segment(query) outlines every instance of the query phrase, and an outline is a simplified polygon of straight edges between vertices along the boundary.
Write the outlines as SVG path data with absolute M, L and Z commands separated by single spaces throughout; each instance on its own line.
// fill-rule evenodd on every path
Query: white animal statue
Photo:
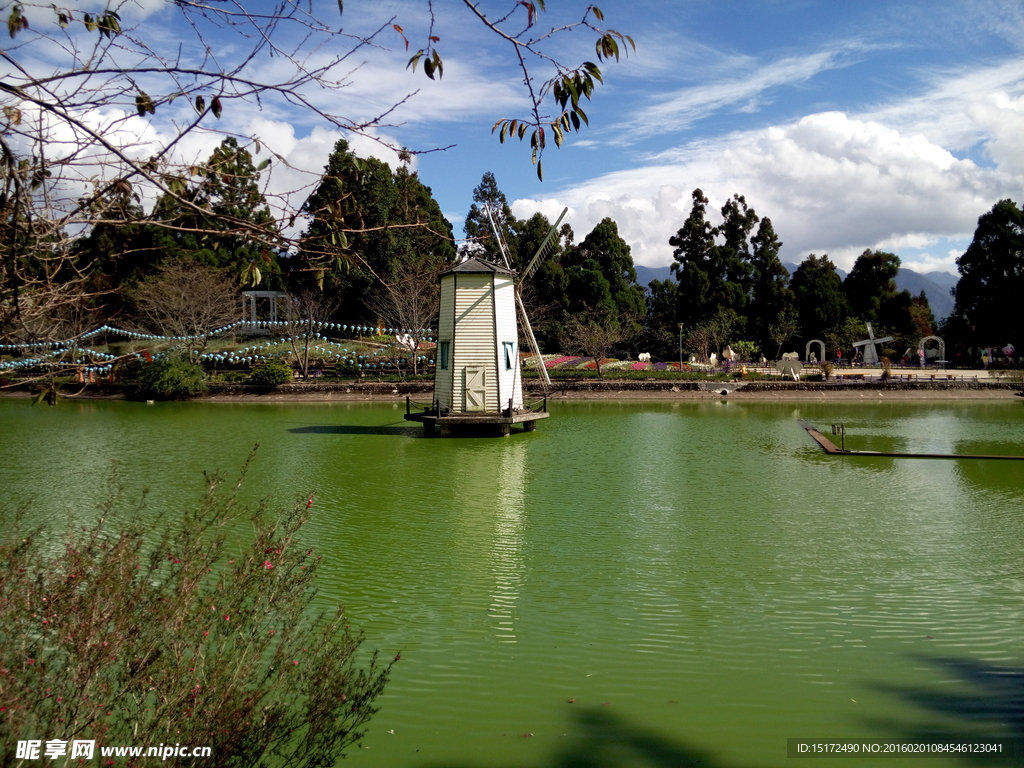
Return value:
M 781 360 L 776 363 L 777 370 L 785 376 L 792 376 L 794 381 L 799 381 L 799 374 L 802 368 L 802 364 L 799 359 L 799 355 L 795 352 L 784 353 Z
M 689 363 L 698 363 L 699 361 L 696 354 L 692 353 L 689 356 Z
M 765 356 L 761 353 L 759 362 L 762 366 L 766 364 L 766 360 Z
M 416 345 L 413 337 L 409 334 L 397 334 L 395 338 L 396 345 L 401 348 L 409 350 L 414 350 Z
M 717 363 L 717 358 L 716 353 L 711 353 L 711 354 L 709 358 L 709 363 L 713 368 Z
M 651 357 L 650 353 L 639 353 L 638 358 L 639 362 L 651 362 Z
M 731 345 L 727 345 L 722 353 L 722 359 L 732 361 L 735 355 L 735 354 L 731 348 Z

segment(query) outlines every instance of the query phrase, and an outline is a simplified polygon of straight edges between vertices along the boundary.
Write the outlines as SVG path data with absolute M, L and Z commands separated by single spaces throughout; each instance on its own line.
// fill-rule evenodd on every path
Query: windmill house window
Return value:
M 444 370 L 448 369 L 448 364 L 450 341 L 438 341 L 438 362 L 439 368 Z
M 505 366 L 505 370 L 513 370 L 514 366 L 513 364 L 514 358 L 514 342 L 509 342 L 507 341 L 503 343 Z

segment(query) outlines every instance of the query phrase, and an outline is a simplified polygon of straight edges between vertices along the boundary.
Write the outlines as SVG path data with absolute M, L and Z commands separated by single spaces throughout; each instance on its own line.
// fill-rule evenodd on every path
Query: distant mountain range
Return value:
M 953 312 L 954 300 L 949 291 L 957 285 L 959 277 L 943 271 L 934 271 L 922 274 L 910 269 L 901 267 L 896 278 L 897 290 L 909 290 L 912 295 L 917 296 L 923 290 L 928 298 L 930 307 L 937 321 L 941 322 Z M 645 287 L 653 280 L 664 280 L 671 277 L 671 270 L 670 266 L 653 268 L 636 265 L 637 281 Z M 792 276 L 798 264 L 783 262 Z M 837 273 L 845 279 L 847 272 L 837 268 Z

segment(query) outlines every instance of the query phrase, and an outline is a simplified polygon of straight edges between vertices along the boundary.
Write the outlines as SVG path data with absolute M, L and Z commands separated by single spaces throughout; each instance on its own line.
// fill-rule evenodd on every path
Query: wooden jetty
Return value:
M 916 453 L 910 452 L 883 452 L 846 450 L 838 447 L 822 433 L 807 424 L 801 424 L 807 432 L 825 452 L 831 455 L 869 457 L 910 458 L 941 459 L 981 459 L 1004 460 L 1024 460 L 1024 456 L 1012 455 L 951 454 Z

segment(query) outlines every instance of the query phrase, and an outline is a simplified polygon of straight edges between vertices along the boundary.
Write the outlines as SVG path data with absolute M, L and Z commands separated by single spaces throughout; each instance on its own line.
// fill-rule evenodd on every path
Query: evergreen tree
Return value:
M 241 284 L 266 290 L 280 288 L 280 269 L 276 251 L 279 235 L 274 219 L 259 188 L 260 171 L 267 163 L 257 168 L 248 150 L 239 146 L 235 137 L 226 137 L 204 164 L 193 169 L 199 181 L 175 185 L 174 190 L 180 200 L 172 195 L 164 195 L 158 200 L 146 229 L 146 248 L 156 251 L 147 259 L 154 261 L 190 260 L 215 269 L 229 269 L 238 276 Z
M 579 245 L 564 255 L 563 262 L 568 280 L 566 310 L 572 315 L 589 314 L 606 318 L 610 322 L 618 322 L 627 336 L 636 336 L 642 329 L 642 322 L 646 313 L 643 289 L 636 283 L 636 274 L 628 244 L 619 236 L 616 222 L 605 217 Z
M 451 225 L 444 217 L 429 188 L 422 184 L 417 175 L 404 166 L 394 172 L 384 163 L 374 158 L 361 159 L 354 156 L 345 139 L 337 142 L 325 168 L 322 180 L 303 206 L 303 210 L 312 217 L 303 237 L 296 273 L 291 281 L 297 286 L 313 283 L 339 296 L 342 302 L 337 319 L 347 323 L 376 322 L 370 307 L 374 296 L 392 284 L 398 274 L 422 273 L 429 280 L 429 273 L 453 262 L 455 255 Z
M 164 254 L 154 248 L 152 234 L 149 228 L 139 223 L 144 216 L 138 194 L 133 193 L 129 185 L 115 185 L 105 196 L 91 200 L 93 212 L 97 220 L 90 230 L 76 241 L 73 247 L 75 269 L 87 272 L 89 276 L 85 292 L 88 302 L 99 310 L 105 320 L 120 315 L 125 306 L 125 295 L 138 281 L 153 273 Z
M 828 255 L 818 256 L 811 254 L 798 267 L 793 276 L 791 285 L 794 295 L 799 326 L 805 339 L 823 338 L 828 333 L 841 325 L 850 312 L 842 288 L 842 281 Z
M 672 270 L 678 281 L 678 320 L 687 325 L 694 325 L 714 315 L 714 306 L 717 284 L 721 282 L 724 276 L 718 272 L 715 257 L 715 230 L 706 219 L 706 207 L 710 202 L 700 189 L 695 189 L 692 194 L 693 203 L 690 215 L 675 236 L 670 237 L 669 244 L 674 246 Z
M 778 335 L 780 319 L 793 309 L 795 298 L 792 290 L 789 286 L 791 275 L 778 257 L 782 244 L 778 239 L 769 218 L 765 217 L 761 221 L 757 232 L 751 240 L 753 248 L 751 263 L 753 270 L 753 287 L 748 318 L 747 336 L 761 345 L 762 349 L 771 349 L 779 344 L 772 337 Z M 771 330 L 774 324 L 776 333 Z
M 673 270 L 679 282 L 678 300 L 680 321 L 692 326 L 708 321 L 722 310 L 730 310 L 744 325 L 752 292 L 754 274 L 749 236 L 759 219 L 754 210 L 748 207 L 743 196 L 735 195 L 722 206 L 723 224 L 714 228 L 706 219 L 706 207 L 709 201 L 699 188 L 692 193 L 693 203 L 691 213 L 681 229 L 668 242 L 675 247 Z M 716 244 L 719 234 L 724 240 Z
M 1016 305 L 1024 291 L 1024 212 L 1013 200 L 1005 199 L 995 204 L 991 210 L 979 218 L 972 242 L 965 253 L 956 260 L 961 277 L 955 290 L 955 307 L 949 325 L 957 344 L 975 347 L 1013 343 L 1020 349 L 1024 344 L 1024 323 Z
M 675 359 L 679 351 L 679 337 L 677 320 L 678 290 L 678 283 L 670 279 L 651 281 L 647 287 L 646 302 L 647 312 L 644 325 L 643 344 L 644 350 L 652 353 L 662 360 Z
M 890 320 L 895 310 L 888 306 L 897 294 L 895 279 L 901 266 L 899 257 L 891 253 L 867 249 L 859 256 L 843 283 L 843 289 L 851 314 L 864 322 L 871 322 L 875 325 L 884 325 L 883 314 L 889 315 Z
M 489 220 L 485 208 L 489 207 L 495 224 L 498 228 L 508 248 L 509 256 L 512 261 L 511 268 L 518 271 L 527 265 L 520 261 L 523 256 L 518 245 L 516 230 L 518 224 L 508 204 L 507 198 L 498 186 L 494 174 L 487 170 L 473 193 L 473 202 L 465 220 L 464 229 L 468 242 L 463 248 L 465 254 L 484 258 L 504 266 L 498 246 L 493 237 Z
M 750 249 L 749 236 L 759 219 L 753 209 L 747 206 L 744 196 L 736 194 L 722 206 L 723 223 L 717 228 L 716 234 L 723 236 L 723 242 L 714 249 L 725 278 L 722 286 L 723 304 L 726 308 L 732 309 L 741 319 L 746 316 L 753 286 L 753 267 L 751 263 L 752 255 Z

